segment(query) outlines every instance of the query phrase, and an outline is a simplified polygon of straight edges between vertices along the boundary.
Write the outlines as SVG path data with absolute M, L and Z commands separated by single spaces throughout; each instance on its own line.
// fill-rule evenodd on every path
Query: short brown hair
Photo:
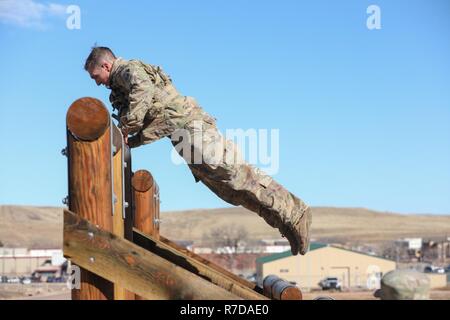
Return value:
M 86 60 L 84 67 L 84 68 L 87 72 L 91 68 L 100 66 L 101 62 L 104 60 L 111 62 L 113 62 L 116 58 L 116 57 L 110 48 L 106 47 L 103 47 L 93 46 L 91 52 Z

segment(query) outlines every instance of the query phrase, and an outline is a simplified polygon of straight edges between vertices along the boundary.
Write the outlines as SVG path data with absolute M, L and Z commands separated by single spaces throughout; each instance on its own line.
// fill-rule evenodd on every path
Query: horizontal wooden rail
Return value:
M 72 212 L 64 209 L 64 255 L 83 268 L 127 289 L 147 299 L 220 300 L 238 300 L 240 297 L 220 287 L 215 285 L 188 271 L 126 240 L 101 229 Z

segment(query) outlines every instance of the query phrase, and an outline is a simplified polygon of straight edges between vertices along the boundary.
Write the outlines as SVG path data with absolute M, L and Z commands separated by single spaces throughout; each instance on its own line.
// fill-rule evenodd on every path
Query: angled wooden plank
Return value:
M 68 210 L 64 210 L 64 254 L 76 264 L 147 299 L 236 300 L 240 298 L 224 289 L 211 283 L 156 255 L 122 238 L 118 237 L 91 224 L 86 220 Z
M 211 267 L 211 264 L 206 264 L 186 254 L 185 250 L 179 248 L 173 243 L 170 245 L 164 242 L 156 240 L 150 236 L 145 234 L 134 228 L 133 233 L 133 242 L 155 254 L 181 267 L 190 272 L 195 274 L 232 293 L 244 299 L 255 300 L 266 300 L 267 298 L 238 281 L 234 280 L 236 276 L 231 277 L 227 276 L 229 272 L 217 266 L 215 268 Z
M 204 264 L 217 271 L 239 283 L 257 292 L 258 293 L 263 294 L 263 289 L 255 284 L 240 277 L 231 272 L 224 268 L 196 254 L 189 250 L 180 246 L 174 242 L 160 235 L 160 241 L 165 244 L 171 247 L 180 252 L 181 252 L 200 263 Z

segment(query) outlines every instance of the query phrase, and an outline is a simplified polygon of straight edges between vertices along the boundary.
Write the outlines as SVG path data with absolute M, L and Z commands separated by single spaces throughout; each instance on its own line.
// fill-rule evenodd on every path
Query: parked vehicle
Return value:
M 430 265 L 424 268 L 424 272 L 427 273 L 436 273 L 443 274 L 447 271 L 444 268 Z
M 321 290 L 336 290 L 341 291 L 342 287 L 340 281 L 335 277 L 326 277 L 319 282 L 319 286 L 323 289 Z
M 12 277 L 8 279 L 8 283 L 20 283 L 20 278 L 18 277 Z
M 437 268 L 436 268 L 435 272 L 440 274 L 444 274 L 445 273 L 445 269 L 441 267 Z
M 1 276 L 0 279 L 0 283 L 8 283 L 8 277 L 6 276 Z
M 66 279 L 64 277 L 60 277 L 50 276 L 48 277 L 46 282 L 49 283 L 61 283 L 66 282 Z

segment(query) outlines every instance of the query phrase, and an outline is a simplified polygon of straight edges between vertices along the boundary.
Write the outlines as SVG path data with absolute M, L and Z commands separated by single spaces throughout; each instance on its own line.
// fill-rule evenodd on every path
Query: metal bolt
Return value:
M 68 153 L 68 151 L 67 147 L 66 147 L 62 149 L 61 152 L 62 155 L 67 157 Z
M 62 203 L 65 205 L 68 205 L 69 203 L 69 197 L 67 196 L 62 199 Z
M 92 232 L 88 232 L 88 235 L 91 239 L 94 238 L 94 233 Z
M 112 152 L 115 153 L 116 153 L 117 149 L 116 146 L 113 145 L 112 148 Z
M 127 162 L 124 162 L 123 164 L 124 168 L 127 168 Z
M 124 208 L 128 208 L 129 207 L 129 203 L 128 202 L 124 202 Z
M 89 260 L 92 264 L 93 263 L 95 262 L 95 258 L 94 257 L 90 257 Z

